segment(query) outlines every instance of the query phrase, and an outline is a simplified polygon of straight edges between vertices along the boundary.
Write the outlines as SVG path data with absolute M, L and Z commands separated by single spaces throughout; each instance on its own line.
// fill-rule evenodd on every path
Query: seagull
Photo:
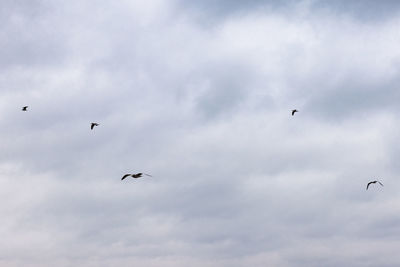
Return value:
M 153 176 L 145 173 L 138 173 L 136 174 L 126 174 L 120 179 L 123 180 L 128 177 L 130 176 L 134 178 L 139 178 L 143 176 L 144 175 L 151 177 Z
M 91 125 L 91 129 L 92 131 L 95 126 L 99 126 L 99 124 L 97 123 L 92 122 Z
M 299 111 L 295 109 L 291 111 L 293 112 L 291 113 L 293 117 L 295 113 Z
M 28 106 L 24 106 L 23 108 L 22 106 L 22 111 L 27 111 Z
M 384 185 L 380 182 L 376 180 L 374 181 L 372 181 L 367 184 L 366 190 L 368 190 L 368 189 L 370 185 L 370 184 L 374 184 L 378 182 L 382 187 Z

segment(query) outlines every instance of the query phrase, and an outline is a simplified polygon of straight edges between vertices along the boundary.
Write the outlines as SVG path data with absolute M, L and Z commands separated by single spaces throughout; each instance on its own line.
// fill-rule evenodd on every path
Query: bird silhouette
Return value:
M 293 117 L 295 113 L 299 111 L 295 109 L 291 111 L 293 112 L 291 113 Z
M 153 176 L 145 173 L 138 173 L 136 174 L 126 174 L 120 179 L 123 180 L 128 177 L 130 176 L 134 178 L 139 178 L 143 176 L 144 175 L 151 177 Z
M 92 131 L 95 126 L 99 126 L 99 124 L 97 123 L 92 122 L 91 125 L 91 129 Z
M 378 182 L 382 187 L 384 185 L 380 182 L 376 180 L 374 181 L 372 181 L 367 184 L 366 190 L 368 190 L 369 186 L 372 184 L 374 184 Z
M 23 108 L 22 106 L 22 111 L 27 111 L 28 106 L 24 106 Z

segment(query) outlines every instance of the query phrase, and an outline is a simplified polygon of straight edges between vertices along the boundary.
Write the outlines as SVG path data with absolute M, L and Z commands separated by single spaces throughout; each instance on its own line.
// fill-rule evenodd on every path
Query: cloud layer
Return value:
M 1 8 L 0 66 L 0 174 L 1 217 L 0 266 L 112 266 L 123 265 L 146 266 L 397 266 L 399 262 L 400 234 L 398 163 L 400 153 L 398 107 L 400 94 L 397 88 L 400 62 L 398 27 L 400 21 L 397 2 L 353 1 L 287 1 L 283 4 L 272 1 L 204 1 L 200 4 L 188 4 L 181 1 L 87 1 L 78 2 L 46 1 L 5 1 Z M 154 178 L 119 181 L 122 175 L 131 172 L 150 172 Z M 379 178 L 385 187 L 374 186 L 365 191 L 366 182 Z M 101 124 L 91 132 L 89 123 L 94 121 Z M 300 111 L 293 118 L 289 113 L 294 107 Z M 29 106 L 28 113 L 19 110 L 25 105 Z

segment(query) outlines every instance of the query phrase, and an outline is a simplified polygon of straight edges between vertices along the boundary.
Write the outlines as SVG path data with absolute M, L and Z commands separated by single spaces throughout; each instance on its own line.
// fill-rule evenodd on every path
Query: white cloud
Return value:
M 0 244 L 0 266 L 110 266 L 132 264 L 140 266 L 287 266 L 394 266 L 400 260 L 397 255 L 398 239 L 397 179 L 398 173 L 397 108 L 399 92 L 396 88 L 399 56 L 396 30 L 399 20 L 395 15 L 378 21 L 360 20 L 356 15 L 328 12 L 338 8 L 316 8 L 313 2 L 255 9 L 261 5 L 255 2 L 243 12 L 233 12 L 242 5 L 234 5 L 224 14 L 193 6 L 189 8 L 178 1 L 124 2 L 37 2 L 33 13 L 26 2 L 8 2 L 1 11 L 8 10 L 10 14 L 1 26 L 11 37 L 1 34 L 2 53 L 6 58 L 0 66 L 0 193 L 4 201 L 0 206 L 2 240 Z M 119 181 L 122 174 L 135 171 L 152 173 L 152 178 Z M 386 185 L 365 190 L 366 182 L 377 177 Z M 209 20 L 199 24 L 199 13 L 204 12 Z M 89 127 L 92 121 L 100 123 L 92 132 Z M 292 117 L 289 111 L 294 108 L 301 111 Z M 19 110 L 29 104 L 28 113 Z

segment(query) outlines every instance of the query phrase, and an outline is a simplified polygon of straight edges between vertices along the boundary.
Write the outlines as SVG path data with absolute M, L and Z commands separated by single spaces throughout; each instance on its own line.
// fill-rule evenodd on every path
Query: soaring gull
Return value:
M 139 178 L 143 176 L 144 175 L 151 177 L 152 177 L 151 175 L 144 173 L 139 173 L 135 174 L 126 174 L 120 179 L 123 180 L 128 177 L 130 176 L 134 178 Z
M 374 184 L 378 182 L 382 187 L 384 185 L 380 182 L 376 180 L 374 181 L 372 181 L 367 184 L 366 190 L 368 190 L 368 189 L 370 185 L 370 184 Z

